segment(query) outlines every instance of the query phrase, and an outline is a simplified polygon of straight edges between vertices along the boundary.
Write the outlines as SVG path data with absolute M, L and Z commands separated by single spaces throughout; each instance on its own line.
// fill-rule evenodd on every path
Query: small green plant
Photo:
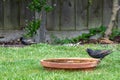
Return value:
M 29 3 L 28 7 L 31 11 L 38 12 L 39 13 L 43 10 L 47 12 L 49 12 L 53 9 L 51 5 L 50 7 L 47 2 L 47 0 L 33 0 Z M 26 34 L 23 36 L 28 37 L 33 37 L 36 33 L 39 27 L 40 27 L 40 22 L 43 20 L 39 18 L 34 20 L 30 22 L 29 22 L 25 28 Z
M 101 26 L 97 28 L 91 28 L 89 31 L 90 36 L 92 36 L 98 33 L 102 34 L 103 36 L 106 30 L 106 27 L 105 26 Z
M 56 36 L 52 34 L 51 36 L 52 42 L 52 44 L 60 44 L 61 40 L 61 39 Z
M 28 6 L 31 11 L 35 11 L 40 12 L 42 11 L 42 9 L 46 11 L 47 12 L 51 11 L 53 9 L 52 6 L 48 5 L 47 0 L 32 0 L 32 2 L 28 5 L 30 6 Z
M 94 0 L 88 0 L 89 4 L 92 5 L 93 1 Z
M 30 22 L 29 22 L 25 28 L 26 34 L 23 36 L 28 37 L 33 37 L 36 33 L 37 29 L 38 30 L 40 26 L 40 20 L 34 20 Z
M 67 38 L 63 39 L 61 39 L 54 35 L 51 35 L 52 40 L 52 44 L 64 44 L 73 43 L 72 39 Z
M 89 33 L 84 33 L 81 35 L 80 35 L 77 37 L 69 39 L 69 38 L 62 39 L 55 37 L 51 37 L 53 38 L 53 42 L 56 44 L 65 44 L 72 43 L 76 43 L 82 40 L 82 41 L 86 41 L 89 40 L 90 37 L 95 35 L 96 34 L 100 34 L 104 35 L 104 33 L 106 29 L 106 27 L 105 26 L 101 26 L 97 28 L 91 28 L 89 31 Z
M 81 35 L 80 35 L 77 37 L 69 39 L 69 38 L 62 39 L 55 37 L 53 37 L 53 42 L 56 44 L 65 44 L 72 43 L 76 43 L 80 41 L 85 41 L 89 40 L 90 37 L 96 35 L 97 34 L 101 34 L 102 36 L 103 37 L 106 30 L 106 27 L 105 26 L 101 26 L 97 28 L 93 28 L 89 29 L 89 33 L 84 33 Z M 114 39 L 115 36 L 120 36 L 120 30 L 118 29 L 113 29 L 112 33 L 110 37 L 111 40 Z
M 114 39 L 115 36 L 120 36 L 120 30 L 118 29 L 113 29 L 112 33 L 110 37 L 110 39 Z

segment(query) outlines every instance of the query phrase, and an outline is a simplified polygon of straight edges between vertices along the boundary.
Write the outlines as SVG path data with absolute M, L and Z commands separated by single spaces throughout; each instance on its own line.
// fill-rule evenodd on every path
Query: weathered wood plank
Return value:
M 20 12 L 19 10 L 20 14 L 19 12 L 20 18 L 19 22 L 20 20 L 19 25 L 20 23 L 20 29 L 23 29 L 26 25 L 28 23 L 34 19 L 35 17 L 35 12 L 30 11 L 30 8 L 29 10 L 28 6 L 31 1 L 32 0 L 21 0 L 20 3 Z
M 10 15 L 11 17 L 10 12 L 11 14 L 10 8 L 11 10 L 10 1 L 12 0 L 8 0 L 4 1 L 4 29 L 11 29 L 12 27 L 11 21 L 10 18 L 11 18 Z
M 75 12 L 74 14 L 75 9 L 74 4 L 74 0 L 60 0 L 61 2 L 60 6 L 61 6 L 60 10 L 61 8 L 61 16 L 60 14 L 61 18 L 60 25 L 61 26 L 61 30 L 75 30 Z
M 53 10 L 51 12 L 47 13 L 47 26 L 46 24 L 47 30 L 52 30 L 50 31 L 55 30 L 59 30 L 59 20 L 60 12 L 59 14 L 60 8 L 60 0 L 49 0 L 49 2 L 48 2 L 53 8 Z
M 102 6 L 103 8 L 102 4 L 103 4 L 102 0 L 94 0 L 90 6 L 89 9 L 89 17 L 88 28 L 92 28 L 99 27 L 101 24 L 102 26 L 102 9 L 103 11 Z
M 87 12 L 88 4 L 88 0 L 76 0 L 76 30 L 80 30 L 88 28 L 87 27 Z
M 30 21 L 34 19 L 35 17 L 35 12 L 30 10 L 28 7 L 28 6 L 31 1 L 32 0 L 26 0 L 25 3 L 25 10 L 24 8 L 25 14 L 24 13 L 26 21 Z
M 100 26 L 103 22 L 103 25 L 107 26 L 109 22 L 112 12 L 112 0 L 94 0 L 92 4 L 89 8 L 89 15 L 87 15 L 88 0 L 48 0 L 51 5 L 54 6 L 54 10 L 51 12 L 47 14 L 47 19 L 46 24 L 47 22 L 46 26 L 48 30 L 79 30 L 86 29 L 88 25 L 88 26 L 89 28 L 96 27 Z M 19 25 L 20 27 L 24 27 L 27 22 L 25 21 L 32 21 L 30 20 L 34 19 L 34 12 L 31 12 L 27 7 L 31 0 L 19 0 L 20 1 L 20 5 L 18 1 L 18 0 L 5 0 L 3 4 L 3 0 L 0 0 L 0 29 L 19 29 Z M 120 12 L 119 10 L 118 19 L 118 27 L 120 27 Z M 88 17 L 90 18 L 87 20 L 87 16 Z M 119 0 L 119 4 L 120 4 L 120 0 Z M 88 24 L 87 23 L 87 22 L 88 21 Z
M 5 1 L 4 2 L 4 16 L 3 14 L 4 18 L 4 29 L 14 30 L 15 29 L 19 29 L 19 1 L 14 0 L 10 1 L 12 0 L 7 0 Z
M 104 4 L 103 15 L 103 25 L 108 26 L 111 16 L 112 12 L 112 0 L 107 1 L 109 0 L 104 0 Z
M 26 22 L 25 11 L 26 5 L 24 1 L 25 0 L 21 0 L 20 5 L 20 29 L 23 29 L 25 26 Z
M 19 19 L 20 21 L 19 14 L 19 10 L 20 12 L 19 7 L 19 1 L 17 0 L 10 0 L 10 15 L 9 13 L 10 17 L 10 20 L 12 29 L 19 29 Z
M 31 0 L 24 0 L 26 1 L 22 0 L 18 1 L 20 0 L 6 0 L 4 1 L 2 0 L 1 2 L 0 0 L 0 29 L 13 29 L 11 30 L 17 29 L 21 29 L 19 28 L 25 26 L 27 20 L 30 21 L 32 20 L 34 16 L 34 12 L 31 12 L 27 7 Z M 2 4 L 2 1 L 4 2 Z
M 120 30 L 120 11 L 119 9 L 118 16 L 118 27 Z M 119 1 L 119 6 L 120 4 L 120 0 Z
M 2 24 L 4 23 L 3 20 L 4 16 L 3 18 L 3 0 L 0 0 L 0 29 L 3 29 L 4 25 Z

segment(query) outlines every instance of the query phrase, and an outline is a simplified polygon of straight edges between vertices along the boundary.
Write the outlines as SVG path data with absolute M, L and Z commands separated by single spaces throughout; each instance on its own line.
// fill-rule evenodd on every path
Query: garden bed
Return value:
M 116 38 L 115 36 L 113 40 L 109 40 L 109 41 L 106 39 L 101 39 L 97 40 L 93 39 L 87 40 L 80 40 L 79 43 L 82 44 L 89 44 L 93 43 L 94 44 L 99 44 L 97 43 L 102 44 L 109 44 L 113 43 L 111 44 L 116 43 L 120 43 L 120 36 L 116 36 Z M 3 42 L 5 41 L 0 42 L 0 45 L 2 46 L 9 47 L 13 47 L 11 46 L 15 47 L 13 46 L 18 47 L 24 46 L 18 39 L 16 40 L 12 40 L 8 42 Z

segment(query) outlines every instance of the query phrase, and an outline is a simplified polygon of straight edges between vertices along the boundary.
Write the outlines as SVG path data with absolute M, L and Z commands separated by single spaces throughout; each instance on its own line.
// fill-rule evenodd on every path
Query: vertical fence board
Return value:
M 14 0 L 10 0 L 10 15 L 9 13 L 10 17 L 11 27 L 14 29 L 19 29 L 19 1 Z
M 62 10 L 61 11 L 61 30 L 74 30 L 75 28 L 75 24 L 74 19 L 75 21 L 74 7 L 74 0 L 61 0 L 61 5 L 60 5 Z
M 31 11 L 28 7 L 28 6 L 31 1 L 32 0 L 25 0 L 27 1 L 23 1 L 25 2 L 25 6 L 26 6 L 24 10 L 25 10 L 25 19 L 29 21 L 33 20 L 35 16 L 35 12 Z
M 28 23 L 33 20 L 34 20 L 35 16 L 35 12 L 31 11 L 28 7 L 28 6 L 31 1 L 32 0 L 21 0 L 20 5 L 20 15 L 19 13 L 20 17 L 20 21 L 19 19 L 20 23 L 20 28 L 23 29 L 26 25 Z
M 104 4 L 103 15 L 103 25 L 108 26 L 112 13 L 112 0 L 107 1 L 109 0 L 104 0 Z
M 118 27 L 120 30 L 120 11 L 119 9 L 118 16 Z M 119 1 L 119 6 L 120 4 L 120 0 Z
M 100 26 L 103 22 L 103 25 L 107 26 L 109 22 L 112 12 L 112 1 L 114 0 L 94 0 L 92 4 L 89 8 L 89 12 L 87 13 L 88 5 L 88 0 L 48 0 L 50 4 L 54 7 L 53 11 L 47 13 L 47 19 L 46 24 L 47 30 L 80 30 L 87 29 L 87 27 L 91 28 Z M 34 12 L 30 11 L 27 7 L 31 0 L 4 0 L 6 1 L 0 0 L 0 29 L 19 29 L 20 27 L 24 27 L 27 22 L 25 21 L 29 21 L 28 22 L 34 19 Z M 118 19 L 118 26 L 120 29 L 120 12 L 119 10 Z M 119 4 L 120 4 L 120 0 L 119 0 Z M 89 16 L 88 14 L 89 13 Z
M 89 0 L 76 0 L 76 30 L 80 30 L 88 28 L 87 27 L 87 14 L 88 2 L 87 1 Z
M 25 26 L 26 22 L 26 20 L 31 21 L 32 20 L 34 16 L 34 12 L 31 12 L 27 7 L 31 0 L 4 0 L 6 1 L 0 0 L 0 29 L 4 30 L 3 29 L 9 30 L 20 29 L 20 28 Z
M 59 4 L 60 6 L 60 0 L 49 0 L 49 4 L 53 7 L 53 10 L 51 12 L 47 13 L 47 29 L 50 30 L 59 30 L 59 20 L 60 12 L 59 14 L 60 9 Z
M 118 27 L 120 30 L 120 10 L 119 12 L 118 15 L 119 13 L 118 18 Z
M 4 29 L 10 29 L 11 28 L 11 24 L 10 21 L 11 23 L 10 18 L 10 0 L 6 0 L 8 1 L 4 1 Z
M 4 16 L 3 14 L 4 18 L 4 29 L 10 29 L 14 30 L 15 29 L 19 29 L 19 11 L 18 4 L 19 6 L 19 1 L 14 0 L 10 1 L 12 0 L 7 0 L 5 1 L 4 2 Z
M 26 23 L 25 18 L 26 20 L 25 15 L 25 10 L 26 6 L 24 0 L 21 0 L 20 5 L 20 29 L 23 29 L 24 28 Z
M 89 21 L 88 25 L 90 25 L 87 27 L 91 28 L 100 27 L 98 26 L 102 25 L 102 9 L 103 11 L 102 6 L 102 0 L 94 0 L 91 4 L 89 8 Z
M 3 29 L 4 25 L 3 24 L 4 22 L 3 19 L 4 21 L 3 17 L 4 19 L 3 14 L 3 2 L 4 1 L 0 0 L 0 29 Z

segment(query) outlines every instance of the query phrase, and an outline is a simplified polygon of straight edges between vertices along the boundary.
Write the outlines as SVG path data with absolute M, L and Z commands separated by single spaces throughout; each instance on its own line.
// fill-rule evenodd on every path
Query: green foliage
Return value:
M 40 11 L 45 10 L 46 12 L 50 12 L 52 9 L 52 7 L 47 4 L 47 0 L 32 0 L 30 4 L 29 3 L 28 7 L 31 11 L 42 12 Z M 33 37 L 36 33 L 36 32 L 40 26 L 40 21 L 42 20 L 38 19 L 40 20 L 34 20 L 28 23 L 28 24 L 25 28 L 26 33 L 27 32 L 24 36 L 27 37 Z
M 112 33 L 110 37 L 110 39 L 114 39 L 115 36 L 120 36 L 120 30 L 118 29 L 113 29 Z
M 51 36 L 52 40 L 52 44 L 60 44 L 61 40 L 61 39 L 56 36 L 52 35 Z
M 43 9 L 47 12 L 51 11 L 52 9 L 52 7 L 47 4 L 47 0 L 32 0 L 32 2 L 28 5 L 30 6 L 28 6 L 30 10 L 34 11 L 41 12 L 42 8 Z
M 37 44 L 33 45 L 24 47 L 0 47 L 0 80 L 120 80 L 120 52 L 120 44 L 116 45 L 105 45 L 93 44 L 89 44 L 82 46 L 64 46 L 58 45 L 54 46 L 45 44 Z M 97 67 L 93 70 L 92 71 L 70 70 L 71 71 L 65 70 L 49 70 L 45 68 L 40 64 L 40 60 L 52 58 L 71 58 L 75 57 L 80 58 L 90 58 L 88 54 L 87 54 L 85 50 L 87 48 L 98 49 L 102 50 L 103 49 L 108 50 L 112 50 L 113 52 L 113 53 L 106 57 L 105 58 L 105 59 L 101 61 Z
M 32 37 L 35 36 L 33 35 L 37 33 L 35 32 L 39 29 L 40 25 L 40 20 L 34 20 L 30 22 L 29 22 L 25 28 L 26 34 L 23 36 L 28 37 Z
M 44 8 L 45 11 L 48 12 L 52 11 L 53 9 L 53 7 L 48 5 L 45 5 Z
M 68 38 L 62 39 L 55 37 L 51 37 L 53 38 L 53 42 L 56 44 L 62 44 L 75 43 L 79 42 L 80 40 L 85 41 L 89 40 L 90 37 L 95 35 L 99 33 L 100 34 L 104 35 L 105 31 L 106 31 L 106 27 L 105 26 L 101 26 L 97 28 L 93 28 L 89 29 L 89 33 L 84 33 L 81 35 L 77 37 L 69 39 Z
M 85 40 L 89 40 L 88 39 L 90 36 L 89 32 L 88 34 L 86 33 L 84 33 L 81 35 L 81 39 Z
M 67 38 L 63 39 L 61 39 L 53 35 L 51 35 L 52 40 L 52 44 L 67 44 L 71 42 L 72 42 L 72 40 Z
M 94 0 L 89 0 L 89 3 L 91 6 Z
M 105 31 L 106 31 L 106 27 L 105 26 L 101 26 L 97 28 L 92 28 L 88 31 L 91 31 L 89 32 L 90 36 L 92 36 L 96 34 L 96 33 L 100 33 L 100 34 L 104 35 Z

